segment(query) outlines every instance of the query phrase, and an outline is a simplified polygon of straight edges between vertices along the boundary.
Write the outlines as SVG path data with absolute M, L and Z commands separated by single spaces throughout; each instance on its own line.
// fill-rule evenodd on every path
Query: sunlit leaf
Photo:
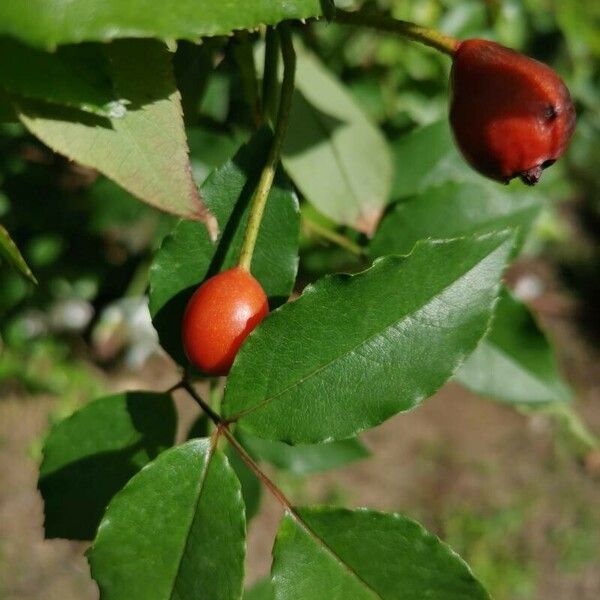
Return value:
M 92 575 L 99 585 L 102 600 L 191 600 L 199 598 L 230 600 L 238 600 L 242 593 L 245 547 L 245 524 L 243 503 L 239 483 L 222 452 L 216 449 L 210 439 L 198 439 L 187 443 L 164 453 L 132 479 L 110 504 L 98 530 L 98 534 L 88 554 Z
M 417 523 L 397 513 L 385 513 L 362 509 L 352 510 L 329 508 L 301 508 L 292 513 L 288 511 L 282 519 L 273 552 L 272 583 L 275 600 L 379 600 L 489 600 L 490 596 L 475 578 L 466 563 L 449 547 Z
M 552 347 L 526 306 L 517 300 L 505 290 L 498 305 L 491 330 L 458 372 L 455 378 L 463 385 L 478 394 L 509 403 L 535 403 L 567 402 L 572 398 L 572 393 L 560 373 Z
M 368 234 L 372 233 L 389 198 L 392 173 L 391 155 L 384 137 L 369 120 L 344 87 L 312 53 L 300 50 L 298 55 L 297 84 L 289 127 L 283 151 L 284 166 L 304 196 L 323 213 L 338 223 L 346 224 Z
M 23 98 L 16 103 L 21 121 L 35 135 L 54 150 L 84 165 L 97 169 L 115 181 L 138 198 L 165 211 L 189 218 L 212 223 L 203 205 L 192 177 L 178 91 L 175 85 L 169 53 L 164 45 L 154 41 L 127 40 L 113 43 L 106 48 L 113 82 L 118 95 L 128 102 L 126 114 L 121 118 L 106 118 Z
M 307 288 L 299 299 L 283 306 L 265 319 L 247 339 L 235 361 L 228 379 L 222 408 L 227 417 L 237 420 L 244 429 L 260 437 L 296 444 L 307 444 L 347 438 L 417 404 L 432 394 L 449 378 L 472 351 L 486 331 L 497 296 L 501 276 L 512 245 L 512 235 L 503 232 L 449 241 L 419 243 L 408 257 L 386 257 L 376 262 L 372 268 L 355 276 L 339 275 L 327 277 Z

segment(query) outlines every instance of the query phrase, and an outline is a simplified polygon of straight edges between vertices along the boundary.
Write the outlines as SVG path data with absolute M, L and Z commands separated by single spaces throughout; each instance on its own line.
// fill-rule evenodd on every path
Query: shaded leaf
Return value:
M 242 593 L 245 547 L 245 527 L 244 510 L 239 483 L 222 452 L 214 448 L 208 438 L 190 441 L 164 453 L 132 479 L 110 504 L 88 556 L 93 578 L 98 582 L 102 600 L 152 600 L 212 598 L 237 600 Z
M 114 96 L 112 84 L 107 73 L 108 66 L 101 46 L 92 45 L 62 48 L 53 53 L 37 50 L 9 38 L 0 38 L 0 71 L 2 75 L 0 86 L 12 93 L 25 97 L 72 107 L 109 117 L 119 117 L 125 114 L 125 105 Z
M 252 471 L 250 470 L 231 446 L 227 446 L 226 455 L 241 484 L 241 489 L 246 509 L 246 520 L 248 521 L 254 517 L 258 511 L 262 495 L 262 487 L 259 481 Z M 194 422 L 188 433 L 188 439 L 208 436 L 211 431 L 211 423 L 207 416 L 203 413 Z
M 45 440 L 38 487 L 43 497 L 45 508 L 45 533 L 47 538 L 92 539 L 108 502 L 141 468 L 174 443 L 176 423 L 174 407 L 170 395 L 144 392 L 128 392 L 98 399 L 88 404 L 68 418 L 54 426 Z
M 354 438 L 321 444 L 290 446 L 281 442 L 262 439 L 245 433 L 241 430 L 236 433 L 242 444 L 254 457 L 267 462 L 277 467 L 298 475 L 303 475 L 335 469 L 368 457 L 370 453 L 363 443 L 358 438 Z
M 127 111 L 123 118 L 103 118 L 71 109 L 23 99 L 16 102 L 20 120 L 29 130 L 54 150 L 84 165 L 97 169 L 115 181 L 138 198 L 165 211 L 201 221 L 210 221 L 192 177 L 178 91 L 175 85 L 169 54 L 165 46 L 155 41 L 127 40 L 113 43 L 106 48 L 112 78 L 118 95 L 129 102 Z
M 449 182 L 435 187 L 431 187 L 397 204 L 383 220 L 371 242 L 369 250 L 372 257 L 390 254 L 407 254 L 417 241 L 430 238 L 435 239 L 447 239 L 477 233 L 485 233 L 502 230 L 513 227 L 520 227 L 519 238 L 522 240 L 542 208 L 541 197 L 536 194 L 526 194 L 518 195 L 507 193 L 503 187 L 465 183 Z
M 232 30 L 255 28 L 262 24 L 275 24 L 283 20 L 316 17 L 322 15 L 322 0 L 287 0 L 283 3 L 270 0 L 245 0 L 241 3 L 235 2 L 184 0 L 164 0 L 158 3 L 152 0 L 56 0 L 4 0 L 0 5 L 0 33 L 8 34 L 35 45 L 51 48 L 59 44 L 76 43 L 83 41 L 105 41 L 120 37 L 155 37 L 165 39 L 189 39 L 195 41 L 202 36 L 228 35 Z
M 210 433 L 210 421 L 205 413 L 201 413 L 197 419 L 193 423 L 188 432 L 187 439 L 191 439 L 198 438 L 208 437 Z
M 385 513 L 362 509 L 352 510 L 329 508 L 302 508 L 294 514 L 287 512 L 282 520 L 273 551 L 272 582 L 275 600 L 345 600 L 351 598 L 355 600 L 421 600 L 425 598 L 433 600 L 489 600 L 490 596 L 475 578 L 466 563 L 450 548 L 416 522 L 396 513 Z
M 478 394 L 509 403 L 538 403 L 567 402 L 572 398 L 572 393 L 560 374 L 551 345 L 526 306 L 513 297 L 508 291 L 504 290 L 496 310 L 491 330 L 457 373 L 456 378 L 461 384 Z
M 233 448 L 229 446 L 226 452 L 228 459 L 240 482 L 243 497 L 246 510 L 246 520 L 248 521 L 256 515 L 259 509 L 262 496 L 262 485 L 256 476 L 246 465 Z
M 329 276 L 306 288 L 300 299 L 283 306 L 269 316 L 248 337 L 233 365 L 225 391 L 223 409 L 226 417 L 238 420 L 245 430 L 260 437 L 296 444 L 307 444 L 348 438 L 360 431 L 378 424 L 398 412 L 410 409 L 437 390 L 473 350 L 486 331 L 498 292 L 501 275 L 512 245 L 511 234 L 503 233 L 448 241 L 419 243 L 408 257 L 386 257 L 362 274 Z
M 306 51 L 300 51 L 298 56 L 297 81 L 289 127 L 283 150 L 283 161 L 287 171 L 304 196 L 323 213 L 338 223 L 349 225 L 368 234 L 372 233 L 388 200 L 392 175 L 391 156 L 384 137 L 368 119 L 346 89 L 319 61 L 316 56 Z
M 34 284 L 37 284 L 37 281 L 31 270 L 14 242 L 5 228 L 0 224 L 0 253 L 9 263 Z
M 410 196 L 429 187 L 449 181 L 472 182 L 486 184 L 486 180 L 472 169 L 468 165 L 460 155 L 454 144 L 448 121 L 444 119 L 428 125 L 418 128 L 392 142 L 391 146 L 393 154 L 394 174 L 391 196 L 394 200 Z
M 228 162 L 210 175 L 202 187 L 202 193 L 208 206 L 217 219 L 221 236 L 214 245 L 204 228 L 196 223 L 184 221 L 178 224 L 156 254 L 150 272 L 150 311 L 163 348 L 177 361 L 182 364 L 186 362 L 181 344 L 180 325 L 185 307 L 193 292 L 204 279 L 237 264 L 249 212 L 249 203 L 269 148 L 270 136 L 266 131 L 261 131 Z M 252 263 L 252 272 L 264 288 L 272 308 L 285 301 L 292 291 L 298 264 L 299 213 L 297 199 L 286 177 L 280 172 L 270 193 L 260 229 Z
M 198 185 L 202 185 L 213 170 L 223 165 L 234 156 L 242 143 L 247 141 L 247 139 L 242 139 L 240 134 L 232 135 L 212 131 L 206 128 L 200 127 L 191 127 L 186 130 L 187 134 L 187 138 L 190 150 L 190 160 L 195 181 Z

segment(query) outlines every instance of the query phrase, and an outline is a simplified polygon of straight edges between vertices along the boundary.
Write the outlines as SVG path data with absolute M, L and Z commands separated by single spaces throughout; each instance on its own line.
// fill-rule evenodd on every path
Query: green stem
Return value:
M 291 33 L 287 25 L 283 24 L 277 29 L 280 33 L 284 70 L 281 94 L 273 138 L 269 153 L 252 200 L 248 222 L 238 264 L 240 268 L 250 272 L 251 263 L 257 237 L 269 192 L 271 188 L 280 158 L 281 150 L 288 124 L 294 88 L 296 59 L 292 41 Z
M 270 122 L 274 122 L 276 118 L 278 95 L 278 73 L 279 51 L 279 38 L 277 33 L 271 26 L 267 30 L 265 40 L 265 50 L 262 92 L 263 118 Z
M 226 423 L 218 413 L 214 411 L 208 403 L 204 401 L 200 395 L 196 391 L 187 379 L 183 379 L 179 387 L 183 387 L 196 402 L 204 412 L 213 422 L 217 427 L 224 426 Z
M 195 390 L 191 384 L 186 378 L 171 389 L 184 388 L 211 420 L 215 424 L 216 428 L 211 437 L 212 443 L 216 446 L 219 436 L 223 435 L 228 441 L 244 462 L 279 501 L 292 513 L 296 514 L 291 503 L 282 491 L 260 468 L 254 460 L 237 440 L 229 429 L 229 423 L 226 421 L 209 406 Z
M 242 86 L 247 103 L 250 108 L 251 116 L 254 125 L 258 126 L 262 120 L 261 111 L 260 99 L 258 91 L 258 81 L 254 59 L 253 49 L 249 34 L 245 31 L 237 32 L 233 45 L 233 53 L 239 69 Z
M 350 12 L 339 9 L 335 11 L 333 21 L 340 23 L 355 26 L 371 27 L 380 30 L 398 34 L 409 39 L 422 43 L 448 55 L 453 56 L 459 45 L 459 40 L 443 34 L 435 29 L 423 27 L 410 22 L 395 19 L 386 15 L 371 13 L 361 9 L 354 12 Z
M 567 430 L 574 439 L 578 441 L 581 446 L 587 451 L 598 449 L 600 446 L 600 442 L 588 428 L 570 404 L 562 403 L 557 403 L 548 411 L 562 420 Z
M 307 230 L 311 231 L 322 238 L 327 240 L 335 244 L 348 251 L 356 256 L 360 257 L 366 254 L 363 248 L 345 236 L 326 227 L 303 216 L 303 223 Z
M 292 504 L 282 491 L 260 468 L 248 453 L 241 445 L 226 426 L 221 426 L 219 430 L 225 437 L 243 461 L 255 474 L 263 484 L 281 504 L 291 512 L 295 513 Z

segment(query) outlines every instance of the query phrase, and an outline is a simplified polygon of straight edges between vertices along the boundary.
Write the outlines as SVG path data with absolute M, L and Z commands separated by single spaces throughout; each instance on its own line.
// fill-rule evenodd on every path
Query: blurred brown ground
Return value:
M 486 530 L 470 544 L 466 557 L 475 556 L 475 572 L 482 553 L 476 544 L 484 544 L 485 552 L 492 552 L 491 561 L 502 562 L 502 554 L 495 558 L 493 546 L 508 543 L 507 553 L 516 564 L 526 563 L 533 588 L 524 595 L 509 591 L 506 597 L 563 600 L 597 600 L 600 596 L 600 555 L 586 556 L 574 564 L 568 559 L 579 534 L 586 544 L 592 537 L 591 552 L 600 548 L 592 539 L 600 540 L 600 478 L 582 463 L 561 439 L 547 416 L 526 417 L 503 405 L 480 399 L 451 383 L 414 411 L 399 415 L 363 437 L 373 453 L 372 459 L 332 472 L 312 477 L 306 484 L 292 478 L 283 478 L 280 483 L 297 502 L 330 502 L 400 511 L 418 519 L 446 540 L 456 534 L 457 515 L 473 513 L 484 526 L 516 506 L 517 524 L 499 522 L 500 535 L 485 543 Z M 98 597 L 83 554 L 86 545 L 60 540 L 44 541 L 42 504 L 36 488 L 37 465 L 30 449 L 44 432 L 55 398 L 14 395 L 0 399 L 0 599 L 5 600 L 90 600 Z M 578 393 L 577 409 L 595 434 L 600 433 L 600 373 L 598 357 L 581 339 L 565 312 L 546 298 L 547 306 L 539 307 L 560 349 L 562 366 Z M 271 545 L 280 514 L 279 506 L 265 492 L 261 512 L 251 524 L 248 548 L 248 581 L 252 581 L 269 571 Z M 146 388 L 163 389 L 174 381 L 174 373 L 168 361 L 155 361 L 138 374 L 112 374 L 108 383 L 116 389 Z M 191 402 L 177 398 L 183 423 L 189 423 L 195 411 Z M 493 564 L 501 579 L 505 564 Z

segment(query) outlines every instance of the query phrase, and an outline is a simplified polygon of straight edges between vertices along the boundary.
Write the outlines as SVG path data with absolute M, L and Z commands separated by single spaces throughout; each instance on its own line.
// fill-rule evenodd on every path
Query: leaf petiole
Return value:
M 249 218 L 238 263 L 241 268 L 249 272 L 259 230 L 268 197 L 275 175 L 279 161 L 281 150 L 288 124 L 294 90 L 296 58 L 291 33 L 288 26 L 284 24 L 278 28 L 280 36 L 284 70 L 281 94 L 272 144 L 251 203 Z
M 363 9 L 351 12 L 337 9 L 333 16 L 333 22 L 354 26 L 368 27 L 397 34 L 428 46 L 448 55 L 453 56 L 460 42 L 456 39 L 431 28 L 424 27 L 407 21 L 398 20 L 386 15 L 369 12 Z

